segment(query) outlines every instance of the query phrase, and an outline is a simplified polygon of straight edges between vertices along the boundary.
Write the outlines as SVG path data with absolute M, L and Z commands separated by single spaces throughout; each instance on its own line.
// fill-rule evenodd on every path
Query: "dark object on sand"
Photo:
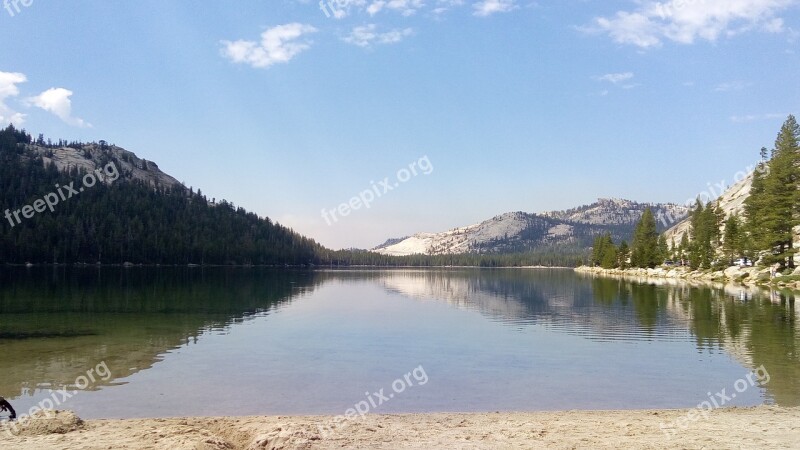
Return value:
M 0 397 L 0 411 L 5 411 L 9 412 L 11 422 L 17 418 L 16 413 L 14 409 L 9 402 L 4 399 L 5 398 Z

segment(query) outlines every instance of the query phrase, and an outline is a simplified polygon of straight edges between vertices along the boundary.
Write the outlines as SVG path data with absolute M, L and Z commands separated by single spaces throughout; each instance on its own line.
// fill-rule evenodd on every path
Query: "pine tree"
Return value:
M 613 268 L 617 266 L 617 250 L 614 244 L 610 233 L 595 237 L 594 241 L 592 256 L 592 264 L 607 269 Z
M 698 200 L 691 215 L 691 241 L 689 244 L 689 264 L 692 269 L 709 268 L 717 264 L 716 251 L 721 239 L 720 229 L 724 215 L 723 211 L 717 206 L 712 205 L 710 202 L 705 206 Z
M 793 116 L 789 116 L 783 125 L 778 135 L 769 165 L 769 173 L 762 175 L 756 172 L 750 197 L 746 203 L 746 212 L 748 220 L 748 227 L 751 233 L 754 245 L 759 249 L 768 251 L 762 261 L 767 264 L 779 263 L 782 268 L 794 266 L 794 255 L 796 251 L 793 247 L 794 239 L 793 228 L 800 224 L 800 194 L 798 190 L 800 186 L 800 127 Z
M 768 245 L 767 242 L 764 224 L 764 212 L 767 207 L 765 185 L 766 174 L 769 172 L 769 165 L 766 161 L 759 164 L 752 176 L 753 178 L 750 193 L 744 204 L 744 213 L 746 220 L 746 228 L 749 234 L 751 243 L 755 249 L 766 249 Z
M 704 208 L 702 202 L 698 199 L 691 214 L 690 223 L 691 226 L 690 231 L 691 239 L 688 248 L 689 265 L 693 270 L 702 267 L 704 259 L 704 247 L 703 242 L 705 234 Z
M 617 267 L 617 250 L 615 246 L 611 240 L 610 234 L 608 234 L 601 262 L 601 266 L 605 269 L 609 269 Z
M 644 268 L 652 268 L 659 264 L 658 235 L 655 219 L 650 208 L 647 208 L 636 226 L 632 246 L 632 252 L 631 261 L 633 266 Z
M 603 236 L 596 236 L 594 239 L 592 248 L 591 263 L 592 266 L 600 266 L 602 258 Z
M 723 244 L 723 249 L 726 259 L 732 265 L 735 259 L 744 255 L 745 251 L 744 233 L 743 232 L 741 219 L 737 216 L 733 214 L 725 221 Z
M 669 249 L 665 235 L 661 234 L 658 238 L 657 244 L 658 254 L 658 258 L 657 262 L 660 264 L 664 262 L 665 260 L 670 258 L 669 253 Z
M 679 247 L 679 258 L 682 266 L 687 264 L 687 260 L 689 256 L 690 243 L 689 242 L 689 233 L 683 233 Z
M 622 269 L 627 269 L 629 265 L 630 249 L 626 241 L 623 240 L 620 244 L 617 253 L 617 266 Z

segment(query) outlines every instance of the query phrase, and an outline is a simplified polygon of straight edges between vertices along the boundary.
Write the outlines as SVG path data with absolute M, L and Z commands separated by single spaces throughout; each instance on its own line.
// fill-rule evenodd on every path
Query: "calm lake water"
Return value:
M 794 298 L 774 292 L 755 293 L 743 289 L 660 285 L 587 277 L 568 270 L 496 269 L 297 271 L 248 268 L 108 269 L 33 268 L 0 270 L 0 391 L 21 413 L 49 398 L 85 418 L 161 417 L 191 415 L 340 414 L 360 402 L 372 399 L 371 413 L 416 412 L 663 408 L 694 407 L 716 392 L 736 393 L 726 405 L 800 405 L 800 334 Z M 762 365 L 768 383 L 737 384 Z

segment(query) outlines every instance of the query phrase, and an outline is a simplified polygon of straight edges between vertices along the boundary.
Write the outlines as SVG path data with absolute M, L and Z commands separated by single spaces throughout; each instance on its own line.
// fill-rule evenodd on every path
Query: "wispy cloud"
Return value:
M 368 14 L 372 16 L 384 10 L 389 10 L 397 12 L 404 16 L 410 16 L 415 14 L 425 6 L 424 0 L 372 0 L 364 9 Z
M 80 118 L 72 116 L 72 106 L 70 97 L 73 95 L 73 91 L 63 88 L 51 88 L 36 96 L 26 99 L 26 103 L 38 107 L 55 115 L 69 125 L 80 127 L 91 127 L 93 126 Z
M 374 1 L 368 6 L 366 10 L 368 14 L 372 16 L 378 13 L 383 9 L 386 4 L 386 1 L 382 0 L 377 0 L 375 1 Z
M 733 80 L 735 81 L 730 81 L 718 84 L 713 90 L 716 92 L 720 92 L 739 91 L 748 87 L 753 83 L 750 83 L 738 80 Z
M 770 113 L 766 114 L 747 115 L 741 116 L 731 116 L 730 120 L 735 123 L 744 123 L 757 121 L 782 119 L 788 116 L 788 114 L 774 113 Z
M 798 0 L 676 0 L 660 1 L 645 0 L 636 2 L 641 6 L 631 11 L 619 11 L 611 17 L 597 17 L 591 26 L 581 28 L 586 31 L 604 33 L 610 36 L 615 42 L 646 48 L 660 46 L 666 40 L 684 44 L 691 44 L 700 39 L 714 42 L 722 36 L 731 36 L 754 30 L 771 33 L 780 33 L 784 31 L 783 19 L 776 16 L 781 12 L 798 4 Z
M 404 16 L 409 16 L 414 14 L 420 9 L 424 6 L 423 0 L 388 0 L 385 5 L 386 9 L 394 10 L 400 12 Z
M 614 84 L 618 84 L 632 79 L 635 75 L 631 72 L 625 72 L 623 73 L 609 73 L 595 78 L 599 81 L 604 81 L 609 82 Z
M 375 44 L 391 44 L 399 42 L 413 34 L 413 30 L 410 28 L 392 30 L 385 32 L 379 32 L 376 24 L 369 24 L 356 27 L 346 36 L 342 40 L 350 44 L 365 48 Z
M 6 100 L 19 95 L 19 89 L 17 85 L 26 82 L 27 78 L 24 74 L 15 72 L 4 72 L 0 71 L 0 125 L 4 126 L 10 123 L 19 126 L 25 123 L 25 115 L 14 110 L 6 104 Z
M 474 15 L 480 17 L 486 17 L 496 13 L 508 12 L 518 8 L 515 0 L 483 0 L 473 3 Z
M 291 23 L 267 29 L 261 35 L 261 40 L 257 42 L 245 40 L 229 41 L 222 40 L 222 55 L 234 63 L 249 65 L 256 68 L 266 68 L 278 63 L 286 63 L 302 52 L 310 48 L 311 44 L 309 40 L 301 40 L 304 36 L 316 32 L 316 28 L 310 25 L 298 23 Z
M 599 82 L 609 83 L 621 89 L 632 89 L 640 85 L 639 84 L 630 82 L 634 77 L 634 72 L 621 72 L 619 73 L 608 73 L 604 75 L 592 77 L 593 79 Z M 601 91 L 600 96 L 607 96 L 609 93 L 608 89 Z
M 436 5 L 432 11 L 436 15 L 442 14 L 448 11 L 453 8 L 462 6 L 464 4 L 464 0 L 437 0 Z

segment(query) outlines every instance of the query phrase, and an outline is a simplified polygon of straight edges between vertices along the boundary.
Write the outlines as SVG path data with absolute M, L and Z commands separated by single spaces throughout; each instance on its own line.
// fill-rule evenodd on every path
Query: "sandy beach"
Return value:
M 163 449 L 168 450 L 267 449 L 271 450 L 286 449 L 537 449 L 660 449 L 683 448 L 691 449 L 800 448 L 800 408 L 761 407 L 721 409 L 687 423 L 685 430 L 677 426 L 665 433 L 661 424 L 674 424 L 687 416 L 689 410 L 588 411 L 511 413 L 371 415 L 344 423 L 328 432 L 320 431 L 319 424 L 331 424 L 332 416 L 287 417 L 242 417 L 109 420 L 82 420 L 70 412 L 59 412 L 49 418 L 35 418 L 28 421 L 14 437 L 0 432 L 0 447 L 24 450 L 71 449 Z

